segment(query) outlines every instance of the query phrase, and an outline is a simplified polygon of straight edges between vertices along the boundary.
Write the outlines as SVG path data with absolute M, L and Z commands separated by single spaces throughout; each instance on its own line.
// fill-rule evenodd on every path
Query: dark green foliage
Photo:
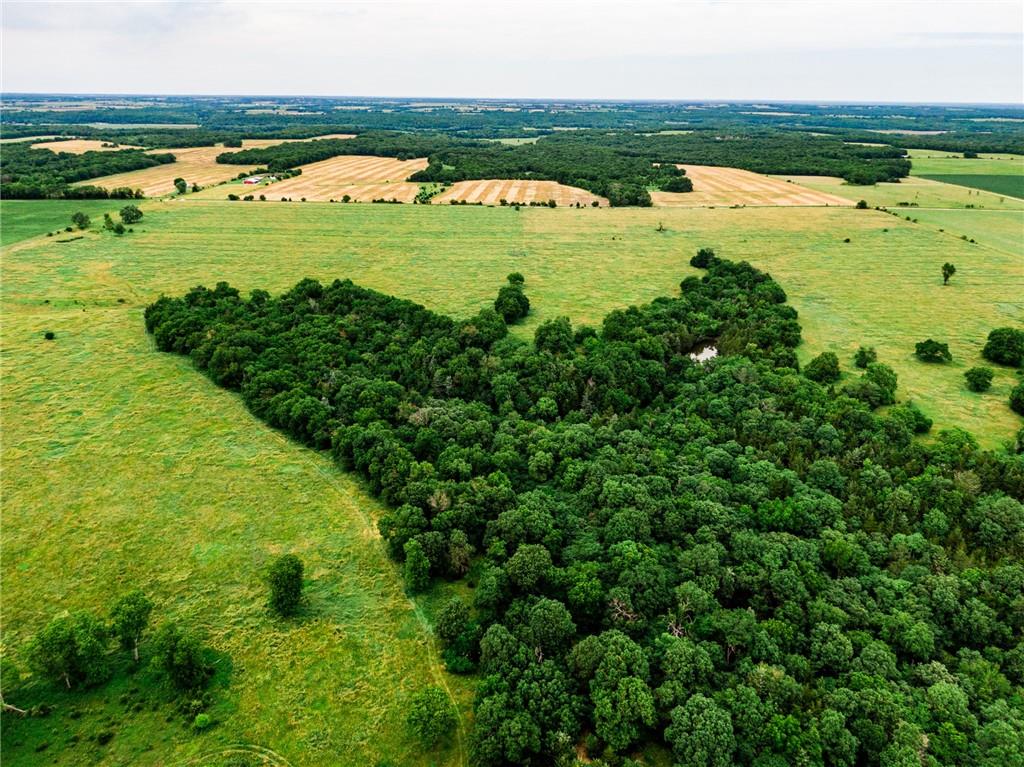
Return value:
M 128 225 L 137 223 L 143 218 L 143 213 L 136 205 L 132 204 L 121 209 L 119 215 L 123 224 Z
M 1017 366 L 1024 364 L 1024 330 L 1008 327 L 993 329 L 989 334 L 985 345 L 982 351 L 982 357 L 998 364 Z
M 1024 382 L 1014 387 L 1011 391 L 1009 397 L 1009 404 L 1011 409 L 1015 412 L 1021 415 L 1024 415 Z
M 111 628 L 114 635 L 120 642 L 123 648 L 131 650 L 135 661 L 139 661 L 139 645 L 143 634 L 148 625 L 153 606 L 152 602 L 142 591 L 136 590 L 124 595 L 115 603 L 111 611 Z
M 972 391 L 977 392 L 983 392 L 989 389 L 995 372 L 991 368 L 985 367 L 972 367 L 964 373 L 968 388 Z
M 425 552 L 420 540 L 414 539 L 407 542 L 404 546 L 405 561 L 403 571 L 406 586 L 410 593 L 416 594 L 427 590 L 430 584 L 430 567 L 431 563 Z
M 213 671 L 212 666 L 207 657 L 208 652 L 194 635 L 181 629 L 175 623 L 167 623 L 159 630 L 152 641 L 154 654 L 152 661 L 153 667 L 163 674 L 172 687 L 178 692 L 184 695 L 193 694 L 202 690 L 208 683 Z
M 877 353 L 874 347 L 868 347 L 860 346 L 854 356 L 854 363 L 856 367 L 863 369 L 867 368 L 868 365 L 877 361 Z
M 814 381 L 825 384 L 832 383 L 838 380 L 840 376 L 840 370 L 838 356 L 831 352 L 823 352 L 811 360 L 804 368 L 804 375 L 808 378 Z
M 865 200 L 861 199 L 856 203 L 855 208 L 863 210 L 864 209 L 868 209 L 868 204 Z
M 300 603 L 303 583 L 303 563 L 295 554 L 284 554 L 275 559 L 268 571 L 267 579 L 270 593 L 269 602 L 271 609 L 279 615 L 284 616 L 294 615 Z
M 89 613 L 78 612 L 73 614 L 52 619 L 30 642 L 27 652 L 29 664 L 34 671 L 68 688 L 93 685 L 105 681 L 110 675 L 110 666 L 107 658 L 108 632 L 102 622 Z
M 3 180 L 3 193 L 6 198 L 38 199 L 63 197 L 68 198 L 109 197 L 115 194 L 96 187 L 70 187 L 73 182 L 175 162 L 173 154 L 148 154 L 140 150 L 104 151 L 90 151 L 79 154 L 30 148 L 30 142 L 5 143 L 0 162 L 0 176 Z M 136 196 L 131 190 L 127 190 L 128 198 Z M 119 197 L 126 193 L 121 190 L 115 190 Z
M 942 269 L 943 285 L 948 284 L 949 281 L 956 272 L 956 268 L 951 262 L 947 262 L 943 264 Z
M 696 268 L 703 269 L 708 269 L 716 258 L 714 250 L 710 248 L 700 248 L 697 252 L 690 260 L 690 265 Z
M 495 314 L 459 321 L 343 281 L 325 285 L 306 279 L 280 297 L 259 290 L 245 298 L 226 284 L 156 301 L 145 314 L 158 349 L 189 355 L 198 368 L 241 395 L 254 414 L 310 447 L 329 448 L 340 467 L 359 473 L 390 508 L 379 524 L 391 555 L 403 560 L 410 592 L 429 588 L 431 578 L 460 578 L 472 556 L 472 603 L 447 603 L 437 615 L 437 630 L 449 670 L 479 670 L 471 748 L 474 765 L 551 764 L 588 733 L 593 757 L 605 752 L 612 764 L 654 740 L 673 750 L 677 763 L 707 765 L 888 764 L 914 736 L 938 765 L 984 764 L 1024 733 L 1014 709 L 1024 677 L 1019 596 L 1024 586 L 1024 467 L 1021 456 L 980 451 L 968 434 L 953 430 L 919 441 L 931 421 L 910 404 L 878 414 L 872 408 L 895 404 L 896 374 L 886 365 L 866 360 L 864 373 L 836 392 L 796 372 L 800 327 L 781 287 L 758 270 L 709 255 L 701 257 L 706 273 L 682 280 L 680 294 L 608 314 L 599 329 L 574 331 L 566 320 L 543 323 L 531 342 L 504 336 Z M 700 365 L 688 355 L 713 343 L 721 355 Z
M 407 718 L 408 725 L 424 747 L 431 748 L 455 728 L 457 721 L 449 696 L 439 687 L 429 687 L 414 696 L 410 702 Z
M 508 284 L 500 289 L 494 304 L 494 309 L 504 320 L 506 324 L 513 324 L 526 317 L 529 311 L 530 303 L 524 291 L 525 280 L 519 272 L 508 275 Z
M 83 230 L 88 228 L 91 222 L 90 217 L 86 214 L 80 211 L 73 214 L 71 218 L 72 222 L 78 229 Z
M 946 343 L 938 342 L 932 339 L 928 339 L 915 345 L 915 354 L 921 361 L 935 363 L 948 362 L 952 360 L 952 356 Z
M 185 194 L 188 189 L 188 183 L 181 177 L 174 179 L 173 183 L 178 194 Z
M 55 338 L 55 333 L 49 330 L 44 332 L 44 339 L 47 340 L 54 340 Z

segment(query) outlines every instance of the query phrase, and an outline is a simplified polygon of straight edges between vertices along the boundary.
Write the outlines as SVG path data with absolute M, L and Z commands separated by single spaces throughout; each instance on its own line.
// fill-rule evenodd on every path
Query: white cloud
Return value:
M 631 98 L 724 98 L 864 100 L 1022 101 L 1024 3 L 1018 2 L 871 2 L 752 2 L 695 0 L 691 2 L 512 1 L 440 2 L 31 2 L 7 0 L 2 5 L 3 91 L 124 92 Z

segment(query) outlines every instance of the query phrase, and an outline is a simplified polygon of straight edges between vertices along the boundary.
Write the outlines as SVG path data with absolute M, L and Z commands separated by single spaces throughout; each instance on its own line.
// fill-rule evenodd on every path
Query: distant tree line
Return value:
M 510 337 L 503 317 L 489 307 L 463 321 L 345 282 L 303 281 L 278 298 L 258 289 L 245 298 L 225 283 L 154 302 L 144 316 L 159 350 L 187 355 L 218 384 L 238 392 L 254 414 L 308 446 L 331 450 L 339 466 L 359 473 L 388 506 L 379 528 L 412 593 L 428 590 L 436 579 L 465 579 L 471 589 L 438 611 L 436 629 L 450 671 L 478 673 L 471 758 L 480 765 L 572 763 L 578 749 L 616 765 L 652 741 L 671 751 L 676 765 L 1010 765 L 1021 760 L 1024 729 L 1019 703 L 1024 687 L 1024 505 L 1024 456 L 982 451 L 965 431 L 945 431 L 926 443 L 914 437 L 931 424 L 919 411 L 899 403 L 880 415 L 873 408 L 895 403 L 896 374 L 864 347 L 856 357 L 864 372 L 839 387 L 837 357 L 822 355 L 802 376 L 795 355 L 801 328 L 781 286 L 747 264 L 727 262 L 705 249 L 692 262 L 706 273 L 682 281 L 679 294 L 608 314 L 599 328 L 574 328 L 566 317 L 543 322 L 530 343 Z M 438 693 L 426 693 L 409 712 L 409 725 L 428 743 L 451 728 Z M 989 352 L 1013 357 L 1016 341 L 1003 333 Z M 711 344 L 719 355 L 701 364 L 689 356 Z

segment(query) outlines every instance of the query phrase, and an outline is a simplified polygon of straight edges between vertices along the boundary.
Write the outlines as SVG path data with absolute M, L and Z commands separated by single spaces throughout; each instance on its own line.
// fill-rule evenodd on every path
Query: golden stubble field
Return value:
M 582 206 L 590 207 L 596 201 L 600 207 L 608 207 L 608 200 L 585 190 L 551 181 L 489 179 L 491 180 L 473 180 L 457 182 L 431 199 L 434 204 L 448 204 L 453 201 L 479 202 L 485 205 L 498 205 L 503 198 L 510 204 L 528 204 L 532 202 L 545 203 L 553 199 L 559 207 L 574 207 L 578 203 Z
M 243 166 L 217 163 L 216 158 L 219 154 L 239 150 L 216 146 L 175 148 L 149 150 L 155 154 L 172 153 L 177 160 L 173 163 L 76 182 L 75 186 L 92 185 L 106 188 L 127 187 L 134 189 L 141 189 L 146 197 L 158 197 L 174 193 L 174 178 L 184 178 L 190 186 L 194 183 L 204 186 L 215 184 L 235 178 L 239 173 L 252 171 L 256 166 Z M 242 149 L 261 148 L 297 140 L 287 139 L 245 139 Z M 352 138 L 352 134 L 333 134 L 317 138 Z M 64 144 L 69 142 L 54 142 Z
M 46 141 L 32 144 L 31 149 L 44 149 L 57 152 L 80 154 L 90 151 L 118 151 L 128 149 L 138 149 L 142 147 L 128 144 L 120 144 L 110 145 L 114 142 L 91 139 L 72 139 L 68 140 L 60 140 Z
M 684 170 L 693 183 L 693 191 L 688 193 L 675 193 L 657 191 L 650 193 L 655 206 L 664 207 L 775 206 L 848 206 L 853 203 L 843 197 L 764 175 L 735 168 L 681 164 L 676 166 Z
M 412 174 L 427 167 L 426 157 L 404 161 L 393 158 L 362 155 L 343 155 L 301 166 L 302 174 L 292 178 L 258 187 L 259 192 L 271 199 L 289 198 L 295 200 L 305 198 L 310 201 L 340 200 L 347 193 L 353 200 L 368 201 L 375 199 L 396 199 L 402 202 L 412 202 L 419 190 L 419 185 L 404 181 Z M 232 187 L 232 192 L 241 193 Z

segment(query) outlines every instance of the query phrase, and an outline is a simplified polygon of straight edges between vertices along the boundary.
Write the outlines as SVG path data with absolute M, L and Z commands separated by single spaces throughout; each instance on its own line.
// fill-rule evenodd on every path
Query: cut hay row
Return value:
M 652 200 L 656 206 L 671 207 L 701 207 L 743 205 L 756 206 L 850 206 L 852 202 L 841 197 L 748 171 L 734 168 L 693 165 L 678 165 L 693 182 L 693 191 L 688 193 L 651 192 Z
M 347 193 L 354 199 L 366 200 L 382 198 L 411 202 L 418 192 L 418 185 L 404 182 L 409 176 L 427 166 L 427 160 L 423 158 L 404 161 L 393 158 L 370 156 L 350 155 L 336 157 L 302 166 L 302 175 L 261 187 L 259 191 L 271 199 L 283 197 L 316 201 L 338 200 Z
M 565 207 L 579 205 L 590 207 L 595 200 L 601 206 L 608 206 L 607 200 L 582 189 L 548 181 L 487 179 L 458 182 L 431 199 L 434 204 L 449 204 L 453 201 L 464 201 L 468 204 L 479 203 L 486 205 L 498 205 L 503 198 L 510 204 L 528 204 L 532 202 L 545 203 L 553 199 L 558 206 Z

